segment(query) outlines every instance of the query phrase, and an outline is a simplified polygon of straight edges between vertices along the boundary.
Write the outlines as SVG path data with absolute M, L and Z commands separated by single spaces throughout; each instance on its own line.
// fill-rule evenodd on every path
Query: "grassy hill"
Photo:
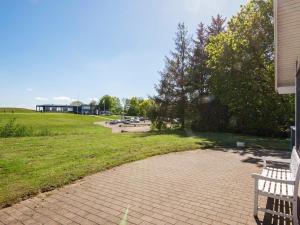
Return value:
M 22 137 L 0 138 L 0 208 L 21 200 L 40 192 L 50 190 L 67 184 L 81 178 L 86 175 L 110 168 L 124 163 L 141 159 L 155 155 L 178 151 L 220 146 L 225 147 L 233 147 L 237 140 L 244 141 L 250 146 L 261 148 L 268 148 L 287 149 L 290 141 L 283 139 L 264 138 L 225 133 L 194 133 L 190 135 L 177 131 L 165 133 L 152 132 L 145 134 L 136 134 L 130 133 L 112 134 L 110 129 L 95 125 L 94 122 L 103 121 L 111 118 L 103 116 L 85 116 L 72 114 L 46 113 L 1 113 L 0 118 L 0 128 L 14 117 L 16 125 L 25 127 L 33 130 L 32 136 Z M 41 136 L 33 135 L 47 128 L 45 135 Z
M 34 112 L 33 110 L 24 108 L 16 108 L 4 107 L 0 107 L 0 113 L 30 113 Z

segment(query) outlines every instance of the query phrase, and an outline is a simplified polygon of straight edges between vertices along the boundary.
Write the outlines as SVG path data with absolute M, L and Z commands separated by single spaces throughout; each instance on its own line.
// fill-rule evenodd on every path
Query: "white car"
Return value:
M 135 123 L 139 123 L 140 121 L 141 120 L 137 117 L 133 119 L 134 124 Z

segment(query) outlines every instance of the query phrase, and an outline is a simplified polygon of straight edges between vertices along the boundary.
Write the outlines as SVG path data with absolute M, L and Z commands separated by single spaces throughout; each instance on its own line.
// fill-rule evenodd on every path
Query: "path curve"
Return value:
M 105 224 L 119 224 L 125 211 L 129 207 L 128 224 L 210 224 L 257 224 L 252 216 L 253 200 L 253 182 L 250 176 L 251 172 L 257 172 L 261 169 L 257 166 L 258 161 L 250 155 L 241 154 L 241 152 L 230 152 L 215 150 L 197 150 L 152 157 L 147 159 L 127 164 L 89 176 L 78 182 L 60 189 L 39 195 L 8 208 L 0 210 L 0 224 Z M 261 213 L 258 218 L 263 219 Z M 262 200 L 261 204 L 266 203 Z
M 151 129 L 151 127 L 149 123 L 145 123 L 145 125 L 142 123 L 140 124 L 144 126 L 136 126 L 138 127 L 130 126 L 126 126 L 123 124 L 120 128 L 120 124 L 111 125 L 105 121 L 100 121 L 102 122 L 96 122 L 93 124 L 103 126 L 111 129 L 112 131 L 112 133 L 120 133 L 124 132 L 137 133 L 149 132 Z

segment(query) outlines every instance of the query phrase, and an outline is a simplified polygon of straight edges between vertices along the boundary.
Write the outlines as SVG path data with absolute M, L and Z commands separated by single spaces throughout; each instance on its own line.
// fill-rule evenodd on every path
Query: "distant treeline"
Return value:
M 152 114 L 158 128 L 162 128 L 167 121 L 179 121 L 181 128 L 188 128 L 201 131 L 227 131 L 270 136 L 285 136 L 290 125 L 294 124 L 294 97 L 290 95 L 280 95 L 275 92 L 274 82 L 274 42 L 273 9 L 272 0 L 252 0 L 242 7 L 239 12 L 226 23 L 226 19 L 219 15 L 212 17 L 211 24 L 207 25 L 200 23 L 196 31 L 195 37 L 191 38 L 184 23 L 179 23 L 175 37 L 175 47 L 171 54 L 165 58 L 165 69 L 160 72 L 161 76 L 160 82 L 156 86 L 157 95 L 153 98 L 156 104 L 155 110 Z
M 131 116 L 140 116 L 149 117 L 149 113 L 154 104 L 154 101 L 150 99 L 147 99 L 135 97 L 129 98 L 131 99 L 124 98 L 121 100 L 117 97 L 108 95 L 104 95 L 97 101 L 94 100 L 89 104 L 95 107 L 101 111 L 109 111 L 114 114 L 123 114 Z M 83 103 L 78 101 L 77 101 L 72 103 L 72 105 L 80 105 Z

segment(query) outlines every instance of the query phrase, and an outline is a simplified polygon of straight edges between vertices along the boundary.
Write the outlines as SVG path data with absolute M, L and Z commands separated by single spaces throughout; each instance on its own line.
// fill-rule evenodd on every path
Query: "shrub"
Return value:
M 32 128 L 28 127 L 27 127 L 23 125 L 16 124 L 15 127 L 13 135 L 13 137 L 18 137 L 31 136 L 33 135 L 33 131 Z
M 30 127 L 26 127 L 25 125 L 17 124 L 15 118 L 14 118 L 12 119 L 11 119 L 6 123 L 4 125 L 0 126 L 0 137 L 6 138 L 11 137 L 16 137 L 35 136 L 46 136 L 50 135 L 50 131 L 48 129 L 44 129 L 40 131 L 35 133 L 33 129 Z
M 1 127 L 0 128 L 0 136 L 3 137 L 10 137 L 14 135 L 15 131 L 15 121 L 16 119 L 14 118 L 12 119 L 11 119 L 5 124 Z

